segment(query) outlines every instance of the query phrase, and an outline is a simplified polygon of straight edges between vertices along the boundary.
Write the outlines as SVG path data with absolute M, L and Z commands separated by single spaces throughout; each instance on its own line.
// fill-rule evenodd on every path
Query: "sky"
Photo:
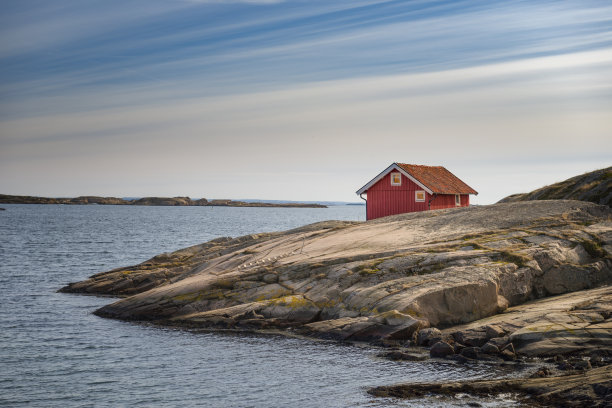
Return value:
M 488 205 L 510 194 L 527 191 L 612 164 L 612 1 L 471 1 L 163 0 L 4 0 L 0 2 L 0 193 L 47 196 L 180 196 L 241 199 L 360 201 L 354 192 L 393 162 L 444 166 L 480 193 L 470 202 Z

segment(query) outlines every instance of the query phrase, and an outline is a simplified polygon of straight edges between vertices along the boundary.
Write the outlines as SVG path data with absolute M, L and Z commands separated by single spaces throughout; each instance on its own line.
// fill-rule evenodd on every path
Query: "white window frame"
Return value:
M 391 174 L 390 172 L 390 177 L 391 185 L 394 186 L 401 186 L 402 177 L 400 172 L 392 172 Z M 399 177 L 399 183 L 394 183 L 394 175 L 398 175 Z
M 426 198 L 426 192 L 423 190 L 415 190 L 415 202 L 425 202 Z M 423 198 L 421 199 L 419 199 L 418 196 L 421 192 L 423 196 Z
M 455 205 L 457 206 L 461 206 L 461 195 L 459 194 L 455 194 Z

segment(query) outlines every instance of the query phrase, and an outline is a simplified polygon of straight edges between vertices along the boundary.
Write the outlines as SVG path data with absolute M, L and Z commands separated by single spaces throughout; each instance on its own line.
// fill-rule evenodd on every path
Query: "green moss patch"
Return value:
M 602 247 L 602 242 L 597 239 L 592 240 L 581 240 L 581 244 L 590 256 L 594 258 L 602 258 L 606 257 L 606 253 Z
M 526 266 L 526 263 L 529 262 L 529 258 L 523 255 L 506 251 L 501 251 L 498 253 L 500 253 L 502 260 L 509 263 L 513 263 L 519 267 L 520 268 Z

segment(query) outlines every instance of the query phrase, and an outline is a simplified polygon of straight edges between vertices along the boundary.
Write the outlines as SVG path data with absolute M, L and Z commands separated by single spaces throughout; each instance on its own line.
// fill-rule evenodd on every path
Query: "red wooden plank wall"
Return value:
M 455 195 L 440 195 L 439 193 L 431 203 L 431 210 L 437 209 L 452 208 L 456 207 L 455 202 Z M 469 206 L 469 194 L 461 194 L 461 207 Z
M 372 219 L 395 214 L 418 211 L 422 211 L 427 209 L 427 202 L 429 198 L 426 193 L 426 202 L 415 202 L 415 191 L 423 189 L 403 175 L 401 175 L 401 186 L 395 186 L 391 185 L 391 172 L 367 190 L 367 218 Z
M 402 174 L 400 186 L 391 185 L 391 172 L 368 189 L 367 194 L 367 218 L 368 220 L 391 215 L 410 212 L 423 211 L 428 210 L 428 203 L 432 196 L 426 193 L 425 202 L 415 202 L 415 190 L 424 190 Z M 455 195 L 436 195 L 431 204 L 431 209 L 455 208 Z M 461 195 L 461 206 L 469 206 L 469 194 Z

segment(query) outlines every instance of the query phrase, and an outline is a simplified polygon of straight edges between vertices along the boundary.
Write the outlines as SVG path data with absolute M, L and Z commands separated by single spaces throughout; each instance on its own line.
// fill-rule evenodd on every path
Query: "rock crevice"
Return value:
M 98 274 L 85 281 L 68 285 L 62 291 L 117 295 L 126 298 L 97 310 L 98 315 L 122 319 L 163 321 L 193 326 L 240 329 L 291 328 L 312 336 L 363 341 L 411 341 L 418 330 L 431 326 L 446 328 L 496 316 L 511 316 L 508 311 L 529 301 L 609 285 L 612 281 L 612 258 L 607 248 L 612 247 L 612 221 L 610 208 L 577 201 L 534 201 L 399 215 L 363 223 L 341 222 L 323 222 L 284 232 L 256 234 L 237 238 L 222 238 L 171 253 L 159 255 L 139 265 Z M 535 330 L 532 323 L 515 321 L 510 339 L 520 352 L 529 353 L 528 340 L 521 330 Z M 581 325 L 580 329 L 588 333 L 599 330 Z

